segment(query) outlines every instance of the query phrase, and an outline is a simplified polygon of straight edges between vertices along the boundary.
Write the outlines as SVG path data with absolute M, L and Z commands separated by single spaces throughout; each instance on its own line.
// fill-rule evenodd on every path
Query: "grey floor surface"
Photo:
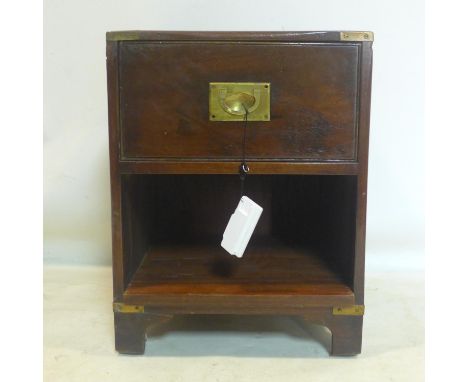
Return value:
M 144 356 L 121 356 L 114 351 L 111 278 L 111 269 L 107 267 L 91 267 L 81 266 L 67 267 L 45 266 L 44 271 L 44 380 L 52 382 L 121 381 L 238 381 L 341 381 L 379 382 L 388 381 L 423 381 L 424 359 L 424 276 L 422 271 L 404 271 L 368 272 L 366 279 L 366 311 L 364 323 L 363 352 L 360 356 L 348 358 L 329 357 L 330 336 L 327 330 L 319 326 L 306 330 L 301 321 L 291 317 L 221 316 L 177 317 L 163 327 L 155 328 L 150 332 Z

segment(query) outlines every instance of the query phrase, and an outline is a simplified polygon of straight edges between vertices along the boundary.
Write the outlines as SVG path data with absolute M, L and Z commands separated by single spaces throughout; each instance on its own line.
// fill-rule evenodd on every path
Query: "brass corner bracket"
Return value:
M 122 303 L 113 303 L 113 310 L 114 312 L 125 313 L 144 313 L 144 306 L 142 305 L 129 305 Z
M 373 32 L 369 32 L 361 31 L 359 32 L 340 32 L 340 40 L 343 41 L 372 41 L 374 40 L 374 36 Z
M 129 41 L 140 40 L 140 33 L 137 31 L 116 31 L 114 32 L 107 32 L 106 35 L 106 40 L 109 41 Z
M 357 316 L 363 316 L 364 314 L 365 309 L 364 305 L 352 305 L 354 306 L 334 307 L 333 308 L 333 315 L 338 315 Z

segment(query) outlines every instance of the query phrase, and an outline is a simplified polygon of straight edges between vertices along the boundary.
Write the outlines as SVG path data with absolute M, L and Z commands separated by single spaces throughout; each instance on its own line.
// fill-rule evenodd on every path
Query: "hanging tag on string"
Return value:
M 248 111 L 244 106 L 245 112 L 245 114 L 243 128 L 242 151 L 242 159 L 241 163 L 239 167 L 240 185 L 240 197 L 242 197 L 244 193 L 244 186 L 247 175 L 250 170 L 247 163 L 246 162 L 246 143 L 247 133 L 248 115 Z
M 235 211 L 231 216 L 223 235 L 223 239 L 221 243 L 222 247 L 231 254 L 239 258 L 243 256 L 244 252 L 257 224 L 263 210 L 263 208 L 257 204 L 251 199 L 244 195 L 244 188 L 247 175 L 249 171 L 249 167 L 246 161 L 246 144 L 248 117 L 248 111 L 244 105 L 245 114 L 243 130 L 242 151 L 242 160 L 239 167 L 240 185 L 240 193 L 241 199 Z

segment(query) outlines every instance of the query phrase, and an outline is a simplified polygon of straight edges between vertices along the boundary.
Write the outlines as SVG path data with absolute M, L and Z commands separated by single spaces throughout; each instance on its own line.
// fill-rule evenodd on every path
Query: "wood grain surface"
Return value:
M 356 160 L 358 72 L 359 44 L 277 43 L 251 43 L 247 44 L 219 43 L 181 43 L 122 42 L 120 49 L 121 159 L 150 158 L 185 158 L 228 160 L 241 158 L 242 122 L 209 121 L 208 103 L 210 82 L 271 82 L 271 121 L 250 122 L 246 150 L 248 158 L 260 160 Z

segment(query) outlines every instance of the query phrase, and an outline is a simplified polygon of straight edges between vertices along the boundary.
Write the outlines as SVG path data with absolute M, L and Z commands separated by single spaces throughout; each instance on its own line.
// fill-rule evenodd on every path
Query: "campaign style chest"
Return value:
M 373 33 L 369 32 L 185 32 L 126 31 L 107 33 L 107 63 L 112 219 L 114 315 L 116 348 L 119 353 L 140 354 L 144 352 L 147 327 L 178 314 L 275 314 L 299 316 L 308 322 L 324 325 L 332 331 L 332 355 L 360 354 L 364 308 L 364 258 L 370 102 Z M 239 166 L 246 163 L 242 193 L 263 207 L 263 212 L 242 258 L 231 257 L 220 245 L 224 229 L 241 196 Z

